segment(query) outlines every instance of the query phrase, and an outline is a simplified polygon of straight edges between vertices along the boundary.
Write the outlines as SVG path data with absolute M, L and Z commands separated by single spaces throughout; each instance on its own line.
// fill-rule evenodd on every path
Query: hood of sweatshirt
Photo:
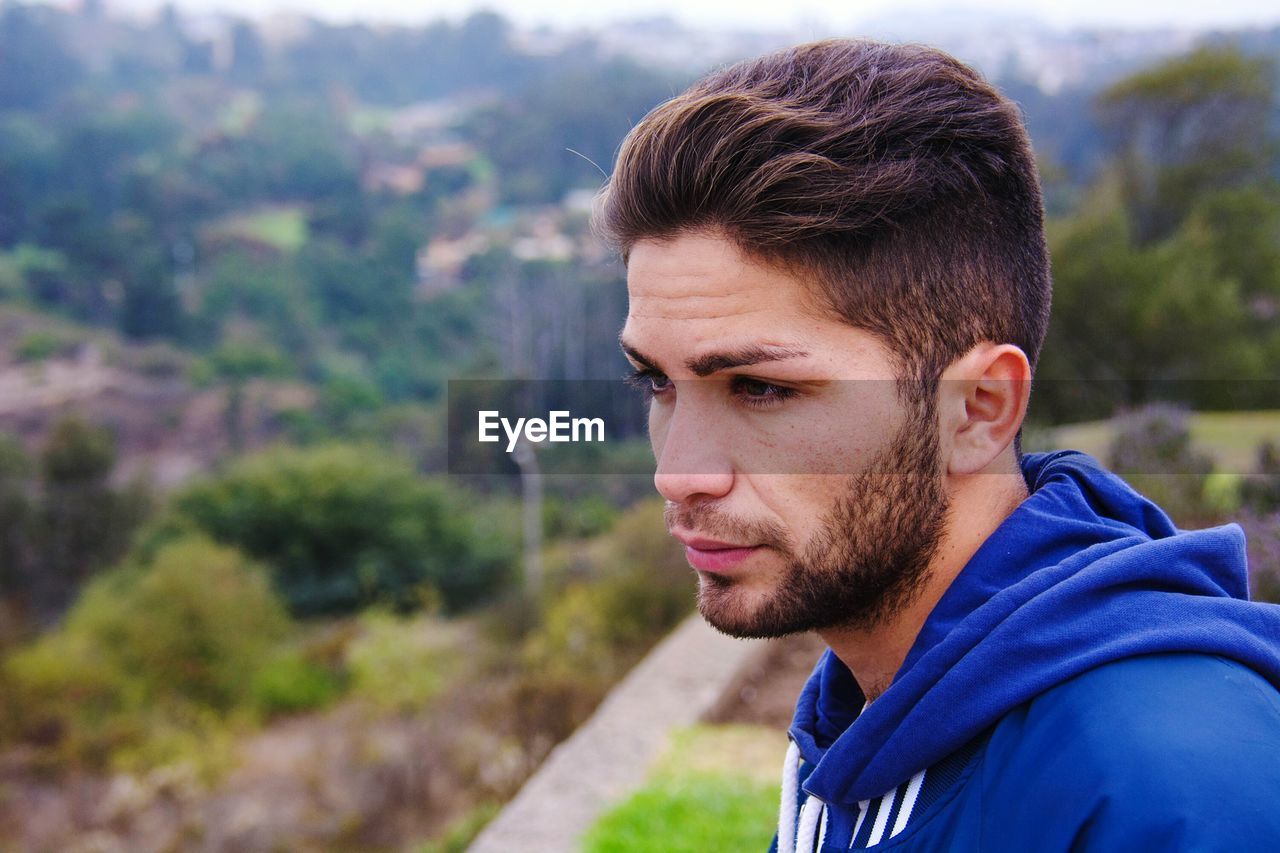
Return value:
M 828 649 L 801 694 L 789 735 L 811 769 L 803 789 L 825 802 L 851 804 L 878 797 L 954 752 L 1022 703 L 1083 672 L 1112 661 L 1149 653 L 1198 651 L 1238 660 L 1280 686 L 1280 606 L 1249 603 L 1244 532 L 1235 524 L 1197 531 L 1179 531 L 1164 512 L 1084 453 L 1063 451 L 1024 456 L 1021 465 L 1031 493 L 980 547 L 933 609 L 888 690 L 863 710 L 863 697 L 849 669 Z

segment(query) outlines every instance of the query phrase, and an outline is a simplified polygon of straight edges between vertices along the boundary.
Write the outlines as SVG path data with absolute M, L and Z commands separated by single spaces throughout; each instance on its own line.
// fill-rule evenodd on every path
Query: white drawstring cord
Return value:
M 796 853 L 797 809 L 799 786 L 798 777 L 800 758 L 800 751 L 796 742 L 790 741 L 784 762 L 781 791 L 781 801 L 779 815 L 777 853 Z
M 825 804 L 813 796 L 807 797 L 797 819 L 797 806 L 799 794 L 799 776 L 800 753 L 798 744 L 790 742 L 784 763 L 778 833 L 778 853 L 811 853 L 815 846 L 815 839 L 819 830 L 819 819 L 823 817 L 822 826 L 825 835 Z
M 819 818 L 825 810 L 825 803 L 810 795 L 806 800 L 800 816 L 800 824 L 797 834 L 797 853 L 812 853 L 815 849 L 815 839 L 818 830 Z

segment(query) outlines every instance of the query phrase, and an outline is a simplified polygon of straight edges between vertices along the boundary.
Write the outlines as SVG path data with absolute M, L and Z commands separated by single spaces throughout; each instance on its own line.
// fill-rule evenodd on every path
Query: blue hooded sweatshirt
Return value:
M 828 649 L 800 695 L 792 726 L 776 849 L 782 853 L 857 849 L 975 851 L 1280 851 L 1280 606 L 1248 602 L 1244 533 L 1235 525 L 1181 532 L 1160 509 L 1083 453 L 1063 452 L 1025 455 L 1021 465 L 1031 493 L 980 547 L 933 609 L 888 690 L 867 705 L 849 669 Z

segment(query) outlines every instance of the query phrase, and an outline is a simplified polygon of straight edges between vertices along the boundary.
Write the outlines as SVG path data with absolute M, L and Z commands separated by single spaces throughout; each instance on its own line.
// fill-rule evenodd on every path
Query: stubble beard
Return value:
M 941 542 L 949 506 L 941 475 L 936 408 L 931 400 L 918 404 L 890 443 L 864 470 L 851 476 L 822 518 L 817 532 L 797 556 L 784 531 L 773 525 L 733 521 L 707 508 L 668 508 L 668 521 L 679 518 L 683 526 L 714 534 L 718 530 L 765 544 L 782 555 L 786 563 L 775 586 L 760 601 L 750 602 L 751 594 L 737 578 L 702 572 L 697 607 L 705 620 L 722 633 L 741 638 L 770 638 L 833 628 L 868 629 L 887 622 L 909 605 L 924 586 L 933 558 Z

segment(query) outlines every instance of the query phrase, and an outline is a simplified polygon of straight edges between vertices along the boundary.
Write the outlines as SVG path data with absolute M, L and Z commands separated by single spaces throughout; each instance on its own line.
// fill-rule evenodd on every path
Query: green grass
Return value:
M 585 847 L 589 853 L 709 853 L 767 849 L 775 827 L 778 792 L 776 787 L 725 775 L 692 774 L 683 778 L 655 781 L 637 793 L 622 806 L 605 816 L 589 834 Z
M 755 726 L 700 726 L 677 732 L 667 753 L 644 788 L 601 818 L 588 835 L 583 848 L 589 853 L 708 853 L 767 849 L 775 829 L 779 794 L 778 778 L 787 740 L 782 732 Z
M 1280 443 L 1280 410 L 1267 411 L 1194 413 L 1189 420 L 1193 445 L 1210 456 L 1220 471 L 1235 473 L 1250 473 L 1257 467 L 1257 447 L 1267 440 Z M 1029 445 L 1026 449 L 1078 449 L 1104 460 L 1114 433 L 1114 427 L 1110 421 L 1097 421 L 1054 428 L 1037 436 L 1034 447 Z
M 213 229 L 220 234 L 253 240 L 265 244 L 285 253 L 291 253 L 301 248 L 308 238 L 306 211 L 302 206 L 270 206 L 231 216 L 214 225 Z

